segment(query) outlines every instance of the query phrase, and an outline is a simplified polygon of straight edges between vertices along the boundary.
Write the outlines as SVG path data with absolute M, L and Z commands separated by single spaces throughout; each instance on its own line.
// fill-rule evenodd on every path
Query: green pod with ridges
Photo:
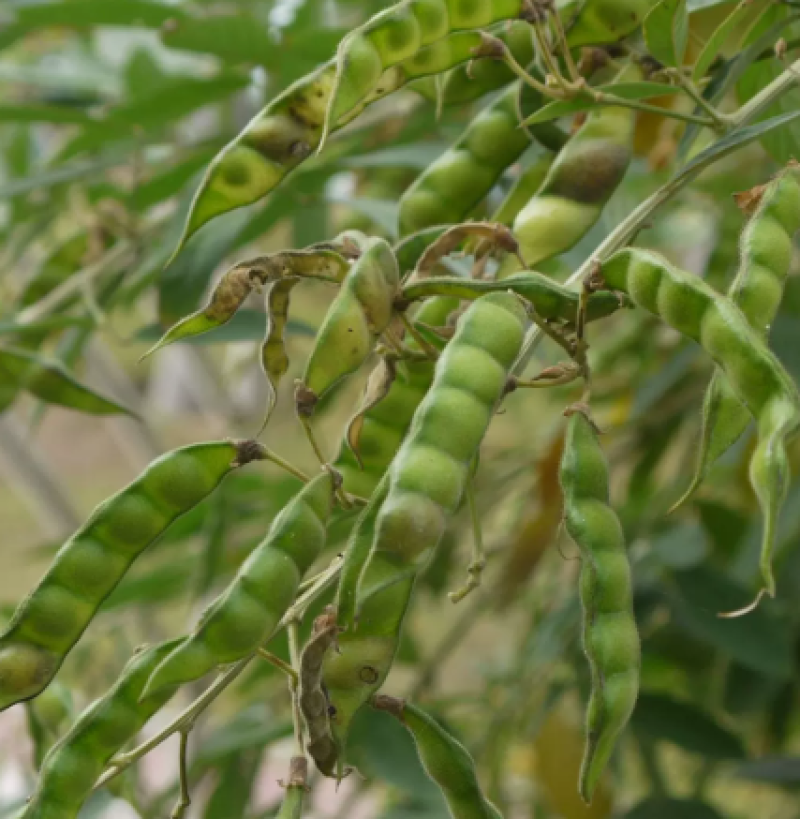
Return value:
M 343 378 L 359 369 L 373 351 L 378 338 L 388 327 L 393 314 L 393 303 L 399 288 L 399 273 L 396 259 L 390 246 L 384 239 L 372 239 L 365 243 L 362 253 L 347 275 L 339 293 L 327 312 L 306 366 L 302 381 L 304 393 L 303 405 L 299 407 L 304 414 L 311 414 L 317 400 Z
M 340 624 L 346 629 L 339 637 L 340 653 L 327 658 L 323 677 L 334 712 L 332 727 L 342 748 L 354 714 L 385 681 L 398 646 L 402 624 L 417 573 L 431 557 L 461 499 L 471 467 L 495 409 L 505 393 L 509 374 L 522 346 L 526 316 L 518 297 L 507 293 L 492 293 L 474 302 L 461 317 L 454 336 L 436 363 L 434 382 L 416 411 L 410 430 L 387 473 L 380 500 L 363 515 L 350 537 L 337 598 Z
M 0 395 L 0 412 L 13 402 L 18 390 L 24 390 L 45 402 L 94 415 L 133 414 L 130 410 L 97 392 L 74 377 L 61 362 L 43 357 L 31 351 L 14 347 L 2 347 L 0 351 L 0 379 L 3 383 L 3 389 Z
M 411 424 L 413 415 L 433 381 L 435 363 L 428 360 L 409 360 L 398 363 L 396 377 L 384 399 L 366 412 L 359 438 L 363 469 L 358 463 L 351 449 L 343 442 L 339 454 L 333 466 L 342 474 L 345 490 L 363 497 L 369 497 L 388 468 Z M 435 297 L 424 302 L 413 318 L 413 322 L 434 326 L 444 325 L 448 317 L 458 306 L 458 300 L 447 297 Z M 411 349 L 418 348 L 413 338 L 406 342 Z
M 444 77 L 441 89 L 441 100 L 443 105 L 461 105 L 475 101 L 484 95 L 505 87 L 518 78 L 504 61 L 492 59 L 478 59 L 473 62 L 451 69 Z M 526 67 L 533 61 L 534 53 L 531 25 L 523 21 L 513 21 L 508 29 L 498 33 L 498 38 L 503 41 L 518 64 Z
M 461 0 L 403 0 L 377 14 L 342 40 L 337 50 L 335 83 L 330 98 L 325 124 L 325 134 L 329 133 L 333 125 L 357 109 L 374 93 L 384 73 L 393 66 L 415 56 L 421 49 L 455 32 L 471 29 L 481 29 L 494 23 L 518 17 L 526 0 L 481 0 L 477 2 Z
M 571 48 L 587 45 L 600 45 L 619 41 L 635 31 L 642 23 L 649 12 L 659 0 L 587 0 L 583 2 L 576 2 L 570 20 L 570 7 L 565 8 L 567 23 L 567 40 Z
M 564 451 L 560 468 L 560 478 L 564 499 L 565 527 L 581 553 L 580 594 L 583 611 L 583 647 L 590 667 L 592 688 L 586 716 L 586 745 L 580 773 L 579 790 L 583 799 L 589 803 L 612 753 L 619 735 L 629 721 L 638 696 L 640 665 L 640 644 L 633 611 L 631 573 L 620 522 L 609 505 L 609 481 L 607 464 L 594 427 L 583 406 L 570 407 Z
M 635 111 L 626 108 L 604 107 L 592 110 L 583 125 L 558 154 L 540 188 L 514 219 L 513 231 L 519 242 L 522 257 L 530 267 L 571 249 L 598 220 L 606 203 L 622 181 L 632 158 Z M 632 81 L 641 77 L 638 67 L 630 66 L 621 73 L 620 80 Z M 513 272 L 514 265 L 504 265 L 501 275 Z
M 430 227 L 461 222 L 489 192 L 506 169 L 517 161 L 530 144 L 530 138 L 525 129 L 520 128 L 520 84 L 516 83 L 495 102 L 479 114 L 468 126 L 460 138 L 421 174 L 400 198 L 399 221 L 401 235 L 407 235 Z M 540 106 L 541 98 L 536 91 L 526 88 L 523 94 L 522 111 L 524 115 Z
M 509 190 L 505 197 L 492 216 L 490 221 L 511 226 L 519 213 L 532 197 L 538 192 L 545 180 L 554 161 L 554 155 L 548 151 L 535 159 L 531 165 L 522 171 Z
M 36 695 L 47 686 L 106 598 L 118 584 L 137 557 L 163 534 L 174 521 L 206 498 L 233 469 L 267 456 L 264 448 L 255 441 L 218 441 L 188 446 L 169 452 L 152 463 L 135 481 L 97 507 L 89 519 L 59 551 L 44 577 L 17 609 L 0 639 L 0 710 Z
M 782 298 L 785 282 L 792 263 L 794 234 L 800 229 L 800 170 L 793 162 L 762 189 L 760 199 L 741 236 L 739 270 L 727 294 L 740 308 L 750 324 L 762 338 L 767 339 Z M 716 371 L 705 394 L 702 417 L 701 445 L 694 477 L 691 484 L 676 506 L 688 499 L 702 482 L 710 468 L 740 437 L 752 420 L 752 416 L 735 394 L 723 373 Z
M 36 788 L 25 808 L 16 819 L 74 819 L 92 792 L 94 786 L 109 762 L 144 726 L 147 722 L 172 696 L 174 689 L 165 690 L 160 696 L 141 704 L 139 697 L 152 671 L 175 645 L 175 641 L 141 649 L 129 660 L 118 679 L 108 692 L 89 706 L 77 719 L 69 731 L 49 752 L 44 760 Z
M 309 482 L 277 516 L 264 540 L 251 552 L 228 587 L 206 609 L 193 632 L 174 649 L 155 670 L 142 696 L 145 701 L 162 690 L 196 680 L 219 666 L 236 662 L 257 650 L 274 632 L 289 607 L 294 602 L 301 581 L 324 547 L 337 475 L 327 471 Z
M 750 463 L 750 478 L 764 516 L 764 524 L 760 565 L 765 591 L 774 596 L 775 586 L 771 563 L 779 512 L 786 495 L 789 475 L 786 443 L 800 425 L 800 399 L 795 385 L 777 358 L 767 347 L 762 334 L 753 329 L 740 309 L 729 299 L 719 294 L 698 277 L 674 267 L 662 257 L 652 252 L 631 249 L 620 251 L 603 263 L 600 275 L 601 286 L 625 292 L 633 301 L 697 343 L 711 356 L 726 377 L 734 394 L 747 408 L 757 423 L 758 441 Z
M 178 249 L 182 248 L 191 236 L 212 218 L 263 199 L 320 147 L 327 109 L 336 76 L 337 60 L 331 60 L 297 81 L 279 95 L 254 117 L 241 133 L 218 154 L 209 167 L 196 193 Z M 357 116 L 363 109 L 415 80 L 440 73 L 472 59 L 477 36 L 475 32 L 457 32 L 422 49 L 384 72 L 370 94 L 345 117 L 328 126 L 331 131 L 343 126 Z
M 413 739 L 421 762 L 427 774 L 440 789 L 447 803 L 452 819 L 502 819 L 500 812 L 485 796 L 478 781 L 474 761 L 466 748 L 438 722 L 422 710 L 409 702 L 383 695 L 376 695 L 371 702 L 374 708 L 391 714 L 407 728 Z
M 474 280 L 456 277 L 433 277 L 408 284 L 401 290 L 401 298 L 409 301 L 436 296 L 444 296 L 473 300 L 492 292 L 513 292 L 530 302 L 541 318 L 571 324 L 575 322 L 579 305 L 579 297 L 577 293 L 540 274 L 533 272 L 525 272 L 512 275 L 499 281 Z M 587 303 L 586 320 L 593 321 L 606 317 L 627 305 L 626 301 L 609 292 L 592 293 Z

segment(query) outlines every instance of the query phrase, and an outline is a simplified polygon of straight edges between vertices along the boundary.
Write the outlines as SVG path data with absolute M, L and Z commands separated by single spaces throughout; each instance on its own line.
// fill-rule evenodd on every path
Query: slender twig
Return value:
M 435 360 L 439 358 L 439 351 L 424 338 L 413 324 L 413 323 L 404 312 L 398 312 L 401 321 L 407 331 L 425 353 L 428 358 Z
M 585 91 L 596 104 L 627 108 L 699 125 L 705 127 L 714 127 L 715 123 L 713 119 L 668 108 L 664 108 L 637 100 L 626 99 L 609 92 L 597 91 L 587 87 Z
M 569 46 L 558 6 L 555 3 L 552 8 L 552 16 L 560 50 L 563 56 L 571 78 L 575 82 L 579 82 L 582 77 L 573 58 L 571 50 Z
M 669 77 L 676 81 L 685 92 L 690 96 L 697 106 L 706 112 L 712 121 L 712 127 L 723 133 L 730 129 L 732 122 L 730 118 L 717 110 L 699 91 L 690 78 L 686 76 L 680 69 L 675 69 L 666 72 Z
M 257 650 L 257 655 L 283 672 L 292 680 L 296 683 L 298 679 L 298 675 L 294 668 L 276 655 L 262 647 Z
M 286 460 L 269 449 L 265 449 L 266 459 L 280 467 L 300 480 L 304 483 L 308 483 L 310 480 L 309 476 Z
M 191 804 L 187 759 L 188 755 L 188 740 L 193 726 L 193 722 L 181 728 L 180 732 L 179 765 L 180 797 L 171 814 L 171 819 L 181 819 Z
M 474 487 L 474 482 L 471 477 L 467 482 L 465 493 L 470 514 L 473 536 L 471 561 L 467 569 L 468 578 L 463 587 L 447 596 L 455 604 L 460 602 L 469 594 L 480 586 L 482 574 L 486 564 L 486 557 L 483 540 L 481 521 L 475 498 Z
M 305 757 L 302 735 L 302 719 L 299 701 L 300 648 L 299 629 L 299 621 L 295 619 L 287 624 L 287 631 L 291 666 L 294 672 L 290 679 L 289 686 L 291 695 L 295 742 L 295 756 Z

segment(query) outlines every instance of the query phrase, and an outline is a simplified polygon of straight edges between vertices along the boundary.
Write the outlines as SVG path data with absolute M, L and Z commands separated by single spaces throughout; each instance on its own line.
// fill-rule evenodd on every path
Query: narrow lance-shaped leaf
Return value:
M 59 362 L 45 358 L 31 352 L 15 348 L 8 347 L 0 349 L 0 381 L 4 382 L 5 387 L 12 383 L 18 389 L 24 389 L 46 403 L 59 405 L 94 415 L 127 414 L 135 417 L 135 413 L 113 400 L 104 396 L 79 381 Z M 11 404 L 16 394 L 16 389 L 4 389 L 0 397 L 0 412 Z
M 269 286 L 266 297 L 267 325 L 266 335 L 261 350 L 261 363 L 268 382 L 268 391 L 267 406 L 262 431 L 266 426 L 277 402 L 278 385 L 290 366 L 284 338 L 287 323 L 291 292 L 299 280 L 294 278 L 277 281 Z
M 695 82 L 702 79 L 718 55 L 732 33 L 746 16 L 752 13 L 753 4 L 751 0 L 742 0 L 737 6 L 713 32 L 696 61 L 692 73 L 692 77 Z
M 648 13 L 643 25 L 645 40 L 651 55 L 667 66 L 678 67 L 682 65 L 688 41 L 689 26 L 686 5 L 686 0 L 663 0 Z
M 269 283 L 291 277 L 320 279 L 334 283 L 340 283 L 348 269 L 348 262 L 343 256 L 333 250 L 312 250 L 308 251 L 284 251 L 239 263 L 225 274 L 215 288 L 206 307 L 175 324 L 143 357 L 147 357 L 159 349 L 176 341 L 208 332 L 226 324 L 236 313 L 251 292 Z

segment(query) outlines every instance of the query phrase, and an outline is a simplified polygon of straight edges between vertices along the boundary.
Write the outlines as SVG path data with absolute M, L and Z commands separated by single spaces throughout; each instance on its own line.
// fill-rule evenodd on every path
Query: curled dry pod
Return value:
M 746 317 L 732 301 L 718 293 L 696 276 L 676 268 L 656 253 L 633 249 L 620 251 L 603 263 L 601 272 L 594 277 L 598 285 L 626 292 L 633 302 L 652 313 L 680 332 L 699 343 L 714 360 L 725 375 L 734 394 L 747 408 L 758 424 L 758 441 L 750 463 L 750 478 L 764 516 L 764 524 L 760 566 L 765 590 L 772 595 L 776 592 L 771 561 L 779 513 L 787 491 L 789 476 L 786 441 L 800 426 L 800 398 L 795 385 L 779 361 L 766 345 L 762 334 L 752 329 Z
M 302 379 L 303 404 L 298 404 L 299 411 L 306 415 L 312 414 L 316 401 L 341 379 L 357 370 L 371 354 L 378 338 L 388 327 L 393 314 L 393 304 L 399 285 L 399 274 L 395 257 L 389 244 L 382 239 L 372 239 L 365 244 L 362 254 L 350 270 L 337 297 L 331 305 L 320 329 Z
M 376 695 L 372 700 L 373 707 L 389 713 L 400 721 L 411 733 L 421 761 L 427 773 L 441 790 L 453 819 L 502 819 L 500 812 L 485 796 L 478 781 L 474 761 L 466 748 L 430 715 L 408 702 L 384 695 Z
M 3 388 L 0 392 L 0 412 L 13 402 L 18 390 L 25 390 L 46 403 L 59 405 L 90 414 L 100 415 L 119 414 L 134 414 L 129 410 L 111 399 L 103 396 L 79 381 L 60 362 L 48 359 L 27 350 L 3 346 L 0 350 L 0 379 L 3 383 Z
M 325 118 L 337 71 L 337 60 L 331 60 L 296 82 L 271 101 L 214 160 L 205 175 L 195 196 L 179 248 L 202 226 L 217 216 L 262 199 L 280 184 L 287 175 L 305 161 L 321 144 Z M 457 32 L 413 53 L 381 74 L 367 95 L 343 118 L 328 121 L 327 129 L 329 133 L 350 121 L 367 106 L 419 78 L 439 73 L 472 59 L 478 36 L 472 32 Z
M 793 162 L 771 181 L 756 191 L 757 204 L 742 234 L 740 244 L 740 268 L 728 292 L 729 297 L 738 305 L 750 324 L 761 337 L 766 339 L 781 302 L 785 281 L 790 269 L 793 255 L 793 237 L 800 227 L 800 168 Z M 713 376 L 705 395 L 700 450 L 695 474 L 691 484 L 676 506 L 687 500 L 700 484 L 711 467 L 740 437 L 751 421 L 751 415 L 736 395 L 724 374 L 718 371 Z
M 117 681 L 107 693 L 90 705 L 77 719 L 69 731 L 50 751 L 45 758 L 36 787 L 19 819 L 75 819 L 109 761 L 130 741 L 174 693 L 174 689 L 165 690 L 158 698 L 152 698 L 146 703 L 140 703 L 139 698 L 148 678 L 155 667 L 174 647 L 175 643 L 171 642 L 139 650 L 126 665 Z
M 289 359 L 286 349 L 284 336 L 287 323 L 291 292 L 299 279 L 286 279 L 268 285 L 266 300 L 267 326 L 266 334 L 261 350 L 261 365 L 267 379 L 268 387 L 267 408 L 262 430 L 266 425 L 276 404 L 278 387 L 289 366 Z
M 333 505 L 333 493 L 339 476 L 330 470 L 310 481 L 276 517 L 266 537 L 249 555 L 230 584 L 204 612 L 193 632 L 176 646 L 155 670 L 142 696 L 144 701 L 166 689 L 198 679 L 218 666 L 233 663 L 251 654 L 273 634 L 290 605 L 294 602 L 300 582 L 325 545 L 328 519 Z
M 414 413 L 433 381 L 435 362 L 423 359 L 398 361 L 394 378 L 385 398 L 366 409 L 358 423 L 357 441 L 360 464 L 350 446 L 344 441 L 334 465 L 343 475 L 345 490 L 364 497 L 371 496 L 395 455 L 410 426 Z M 458 306 L 458 300 L 447 297 L 434 297 L 424 302 L 413 318 L 414 322 L 435 326 L 444 325 L 448 317 Z M 415 339 L 410 339 L 406 342 L 412 350 L 417 350 Z M 438 340 L 437 347 L 444 347 L 444 341 Z
M 306 749 L 320 772 L 329 777 L 333 777 L 336 773 L 340 760 L 339 748 L 331 729 L 328 697 L 322 682 L 322 670 L 324 658 L 330 650 L 338 650 L 337 641 L 339 631 L 335 607 L 329 606 L 315 619 L 309 639 L 301 654 L 299 672 L 298 704 L 304 724 L 306 737 Z
M 136 558 L 165 532 L 172 522 L 206 498 L 233 469 L 267 456 L 262 446 L 253 441 L 219 441 L 188 446 L 168 453 L 152 463 L 133 483 L 98 506 L 89 519 L 59 551 L 44 577 L 17 609 L 0 639 L 0 710 L 36 695 L 47 686 L 106 598 L 117 585 Z
M 353 715 L 383 683 L 394 658 L 416 573 L 426 564 L 442 537 L 447 521 L 459 505 L 470 470 L 495 408 L 504 394 L 508 376 L 522 346 L 526 316 L 518 297 L 507 293 L 492 293 L 473 303 L 460 319 L 455 334 L 436 363 L 434 382 L 417 410 L 409 432 L 385 476 L 353 530 L 345 556 L 337 598 L 340 624 L 346 629 L 339 637 L 340 654 L 327 657 L 323 678 L 335 713 L 331 721 L 339 744 L 343 746 Z
M 622 181 L 631 159 L 635 114 L 631 109 L 605 107 L 592 110 L 583 125 L 558 154 L 541 187 L 515 218 L 513 230 L 520 244 L 522 256 L 529 267 L 567 251 L 576 244 L 597 221 L 606 203 Z M 621 80 L 634 80 L 641 76 L 638 67 L 628 66 L 620 76 Z M 502 275 L 512 272 L 513 266 L 504 266 Z
M 501 95 L 499 99 L 483 111 L 469 124 L 460 138 L 420 175 L 402 196 L 400 202 L 399 219 L 401 236 L 433 226 L 460 223 L 490 191 L 505 170 L 517 160 L 530 144 L 530 134 L 519 126 L 521 117 L 533 112 L 541 105 L 541 96 L 534 90 L 516 83 Z
M 580 595 L 583 608 L 583 647 L 590 666 L 592 690 L 586 716 L 586 746 L 580 775 L 579 790 L 584 800 L 589 802 L 612 753 L 617 738 L 629 720 L 638 696 L 640 659 L 640 643 L 633 613 L 631 575 L 622 531 L 618 518 L 609 505 L 609 484 L 607 464 L 586 406 L 576 405 L 567 410 L 569 416 L 566 440 L 560 470 L 560 480 L 563 491 L 566 530 L 581 551 Z
M 342 281 L 349 269 L 347 259 L 336 251 L 324 248 L 294 251 L 283 251 L 241 262 L 225 273 L 216 286 L 208 303 L 203 309 L 179 321 L 146 353 L 145 357 L 174 342 L 202 334 L 218 328 L 230 321 L 253 290 L 271 283 L 293 278 L 303 278 L 318 279 L 336 284 Z
M 473 300 L 492 292 L 514 292 L 530 303 L 541 318 L 567 324 L 574 324 L 579 304 L 579 297 L 577 293 L 538 273 L 523 272 L 498 281 L 472 280 L 456 277 L 433 277 L 413 282 L 404 286 L 401 292 L 401 299 L 409 302 L 434 296 L 448 296 L 456 298 Z M 626 299 L 609 292 L 597 292 L 590 295 L 586 310 L 586 320 L 592 321 L 606 317 L 629 304 Z
M 414 57 L 421 49 L 456 32 L 471 29 L 480 29 L 499 21 L 518 17 L 526 0 L 482 0 L 465 4 L 460 0 L 403 0 L 377 14 L 360 27 L 349 33 L 341 42 L 337 51 L 335 82 L 330 96 L 322 141 L 336 123 L 359 107 L 374 93 L 386 71 L 404 60 Z

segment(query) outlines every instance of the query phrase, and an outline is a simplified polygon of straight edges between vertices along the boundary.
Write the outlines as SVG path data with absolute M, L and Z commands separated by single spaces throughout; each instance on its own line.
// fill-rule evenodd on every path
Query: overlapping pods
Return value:
M 792 262 L 794 234 L 800 229 L 800 168 L 793 162 L 765 186 L 750 193 L 758 202 L 740 238 L 740 269 L 727 294 L 737 304 L 752 327 L 761 337 L 767 339 L 782 298 L 784 285 Z M 705 394 L 700 451 L 694 479 L 681 501 L 687 499 L 702 481 L 708 470 L 738 439 L 753 419 L 722 372 L 716 371 Z
M 632 605 L 631 573 L 620 523 L 609 504 L 609 484 L 607 464 L 587 408 L 576 404 L 567 411 L 569 417 L 565 445 L 560 470 L 566 530 L 581 551 L 580 594 L 583 610 L 583 646 L 590 666 L 592 690 L 586 716 L 586 747 L 580 775 L 579 791 L 588 803 L 612 753 L 617 737 L 629 720 L 638 696 L 640 656 L 639 640 Z
M 800 427 L 800 400 L 795 385 L 778 360 L 765 344 L 763 334 L 753 329 L 744 315 L 732 301 L 718 293 L 696 276 L 677 269 L 657 254 L 637 249 L 618 251 L 605 262 L 595 278 L 596 286 L 624 291 L 637 304 L 698 343 L 712 357 L 726 377 L 732 392 L 746 407 L 757 423 L 758 441 L 750 463 L 750 478 L 764 516 L 764 528 L 760 566 L 765 590 L 774 596 L 775 586 L 771 562 L 779 513 L 786 494 L 789 476 L 786 442 Z
M 163 691 L 199 678 L 218 666 L 232 663 L 251 654 L 272 635 L 289 606 L 294 602 L 300 582 L 308 569 L 320 554 L 326 539 L 327 524 L 333 504 L 333 495 L 338 476 L 331 470 L 318 476 L 305 486 L 275 519 L 265 539 L 251 552 L 228 587 L 205 611 L 193 633 L 180 642 L 154 670 L 142 696 L 144 703 Z
M 69 731 L 51 750 L 45 758 L 35 790 L 23 811 L 16 819 L 74 819 L 90 795 L 95 784 L 110 760 L 128 741 L 132 740 L 154 713 L 162 707 L 174 692 L 174 688 L 166 688 L 157 696 L 140 703 L 140 697 L 148 679 L 155 668 L 175 647 L 176 641 L 143 648 L 128 662 L 115 684 L 99 699 L 90 705 L 77 719 Z
M 38 585 L 20 605 L 0 638 L 0 710 L 36 695 L 47 686 L 106 598 L 117 585 L 136 558 L 178 518 L 208 496 L 233 469 L 267 456 L 263 447 L 254 441 L 219 441 L 188 446 L 168 453 L 152 463 L 145 472 L 127 487 L 101 504 L 86 522 L 59 551 L 53 563 Z
M 340 654 L 330 655 L 326 660 L 323 677 L 333 709 L 333 730 L 342 745 L 354 714 L 382 684 L 394 659 L 415 576 L 433 552 L 443 534 L 446 522 L 459 505 L 472 464 L 493 414 L 506 389 L 509 372 L 521 348 L 526 315 L 518 297 L 508 293 L 493 293 L 474 302 L 459 320 L 456 333 L 437 362 L 433 384 L 417 410 L 410 431 L 388 471 L 356 525 L 348 545 L 337 598 L 340 624 L 346 629 L 339 637 Z

